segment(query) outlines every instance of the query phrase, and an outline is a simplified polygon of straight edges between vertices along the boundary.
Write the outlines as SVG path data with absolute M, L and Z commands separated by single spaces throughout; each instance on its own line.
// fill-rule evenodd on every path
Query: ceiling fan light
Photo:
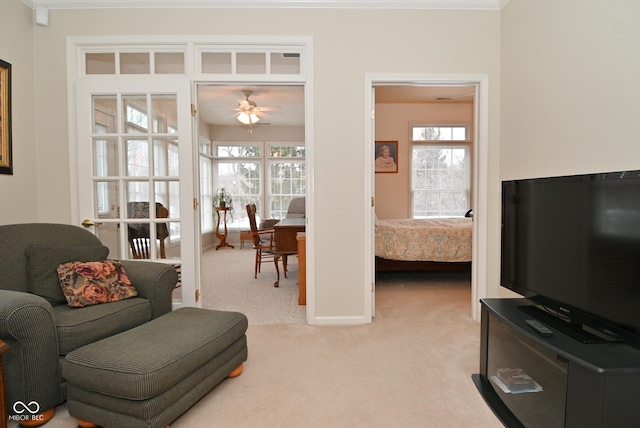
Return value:
M 261 119 L 254 113 L 250 113 L 242 112 L 237 115 L 237 117 L 238 121 L 246 125 L 256 124 Z

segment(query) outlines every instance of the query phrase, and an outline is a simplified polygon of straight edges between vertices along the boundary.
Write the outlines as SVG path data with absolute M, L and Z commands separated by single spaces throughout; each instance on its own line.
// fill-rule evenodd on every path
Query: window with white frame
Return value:
M 411 195 L 412 199 L 411 204 L 412 218 L 428 218 L 463 217 L 470 205 L 471 149 L 468 127 L 464 125 L 452 126 L 414 126 L 412 130 Z
M 306 192 L 306 177 L 305 150 L 304 146 L 277 146 L 273 145 L 269 147 L 269 191 L 268 195 L 269 217 L 274 218 L 281 219 L 285 217 L 291 199 L 298 197 L 304 196 Z
M 213 231 L 213 160 L 211 153 L 211 142 L 202 138 L 199 143 L 200 186 L 201 216 L 201 232 L 209 232 Z
M 100 177 L 104 177 L 108 175 L 108 141 L 105 139 L 95 139 L 95 167 L 96 175 Z M 96 195 L 97 211 L 99 216 L 107 216 L 110 211 L 109 191 L 107 182 L 104 181 L 96 183 Z M 97 123 L 94 125 L 96 134 L 107 134 L 107 126 Z
M 224 188 L 233 197 L 233 217 L 226 225 L 230 228 L 248 228 L 248 221 L 245 206 L 249 204 L 256 204 L 258 216 L 262 219 L 269 218 L 284 219 L 290 200 L 295 197 L 305 196 L 306 190 L 306 174 L 305 151 L 304 145 L 260 142 L 243 144 L 237 143 L 228 144 L 220 143 L 216 145 L 215 165 L 216 189 Z
M 168 209 L 170 217 L 179 217 L 180 210 L 179 199 L 179 184 L 176 179 L 179 175 L 179 151 L 178 142 L 172 134 L 177 134 L 176 129 L 160 111 L 153 111 L 152 129 L 154 134 L 152 138 L 147 134 L 150 121 L 146 106 L 146 99 L 130 96 L 125 98 L 126 122 L 126 133 L 133 136 L 126 138 L 125 143 L 127 152 L 126 159 L 126 172 L 129 177 L 140 177 L 140 180 L 129 180 L 127 184 L 127 202 L 150 201 L 150 192 L 153 192 L 155 201 L 160 203 Z M 179 241 L 180 235 L 180 226 L 178 222 L 169 222 L 169 243 Z M 150 189 L 148 180 L 141 178 L 154 176 L 153 189 Z

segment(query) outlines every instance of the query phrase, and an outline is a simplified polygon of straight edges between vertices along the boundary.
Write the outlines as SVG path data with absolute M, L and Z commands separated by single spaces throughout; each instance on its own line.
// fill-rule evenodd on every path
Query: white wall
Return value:
M 12 111 L 13 175 L 0 174 L 0 224 L 6 224 L 38 221 L 40 214 L 38 207 L 38 188 L 36 183 L 38 166 L 36 162 L 36 140 L 34 108 L 35 96 L 33 81 L 34 77 L 33 42 L 33 11 L 18 0 L 1 0 L 0 5 L 0 59 L 12 65 Z M 67 185 L 64 190 L 68 192 Z M 53 173 L 49 168 L 49 174 Z
M 564 0 L 560 2 L 552 0 L 513 0 L 504 8 L 502 16 L 502 42 L 501 177 L 505 179 L 537 176 L 558 175 L 640 168 L 640 148 L 637 122 L 640 117 L 640 23 L 640 2 L 627 0 Z
M 314 57 L 315 195 L 311 195 L 316 208 L 316 242 L 312 243 L 316 256 L 316 317 L 362 317 L 365 312 L 363 291 L 365 263 L 363 253 L 364 231 L 362 225 L 364 179 L 364 81 L 366 73 L 434 73 L 489 74 L 491 81 L 491 133 L 497 136 L 499 80 L 499 11 L 287 10 L 194 10 L 131 10 L 87 11 L 51 10 L 49 28 L 35 28 L 36 86 L 49 90 L 38 97 L 36 111 L 38 115 L 38 157 L 47 167 L 38 172 L 40 206 L 59 205 L 54 213 L 40 209 L 39 218 L 63 222 L 70 222 L 70 195 L 63 190 L 69 188 L 65 47 L 66 36 L 113 34 L 127 35 L 142 34 L 295 35 L 312 36 Z M 52 165 L 59 166 L 60 177 L 51 176 Z M 489 150 L 497 156 L 497 150 Z

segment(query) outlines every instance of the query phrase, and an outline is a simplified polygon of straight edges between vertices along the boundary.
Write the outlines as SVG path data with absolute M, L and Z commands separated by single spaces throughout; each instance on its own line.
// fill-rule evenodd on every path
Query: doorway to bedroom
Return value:
M 433 79 L 426 75 L 424 80 L 406 79 L 402 76 L 381 76 L 371 80 L 371 105 L 376 117 L 370 131 L 372 150 L 371 190 L 374 197 L 372 248 L 372 285 L 372 314 L 375 315 L 375 288 L 392 286 L 408 289 L 416 285 L 444 287 L 455 294 L 465 289 L 467 305 L 471 304 L 471 315 L 476 319 L 477 309 L 473 303 L 485 290 L 484 281 L 478 281 L 478 268 L 485 264 L 474 259 L 479 225 L 471 216 L 487 202 L 479 183 L 484 181 L 485 174 L 480 158 L 486 147 L 485 124 L 480 120 L 481 114 L 480 94 L 487 89 L 484 76 L 460 79 L 455 76 Z M 393 169 L 383 169 L 377 161 L 385 155 L 392 159 Z

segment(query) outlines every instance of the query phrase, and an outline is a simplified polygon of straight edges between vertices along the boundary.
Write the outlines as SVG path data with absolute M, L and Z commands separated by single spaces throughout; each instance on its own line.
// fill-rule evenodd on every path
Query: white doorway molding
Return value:
M 388 74 L 366 73 L 365 78 L 365 120 L 364 124 L 365 134 L 364 143 L 365 197 L 363 208 L 365 247 L 365 279 L 363 288 L 365 296 L 365 319 L 370 323 L 374 313 L 374 267 L 375 246 L 374 235 L 374 210 L 371 202 L 375 195 L 374 182 L 374 151 L 375 129 L 373 125 L 375 106 L 375 87 L 395 85 L 410 86 L 475 86 L 474 119 L 474 161 L 473 191 L 475 196 L 474 203 L 471 310 L 471 318 L 478 321 L 480 316 L 480 307 L 479 300 L 487 296 L 487 242 L 488 220 L 487 216 L 488 194 L 488 167 L 489 87 L 489 79 L 487 74 Z
M 94 81 L 101 85 L 116 84 L 121 80 L 136 82 L 172 78 L 176 80 L 189 82 L 191 93 L 178 107 L 179 112 L 191 111 L 189 104 L 195 102 L 196 83 L 273 84 L 298 84 L 304 86 L 305 132 L 307 187 L 307 220 L 306 233 L 308 246 L 306 251 L 307 265 L 307 323 L 315 324 L 315 238 L 314 194 L 313 59 L 312 36 L 214 36 L 172 35 L 168 36 L 130 35 L 114 36 L 68 36 L 67 41 L 67 62 L 68 130 L 70 137 L 69 153 L 71 169 L 70 197 L 72 224 L 79 224 L 84 217 L 80 210 L 81 194 L 79 190 L 77 145 L 78 141 L 76 116 L 78 103 L 76 88 L 79 82 Z M 300 54 L 300 66 L 298 71 L 285 73 L 239 74 L 234 66 L 229 73 L 222 74 L 206 71 L 202 66 L 202 53 L 221 51 L 230 53 L 237 50 L 250 50 L 254 53 L 264 53 L 266 58 L 275 52 L 291 52 Z M 185 214 L 180 220 L 183 225 L 187 223 L 194 236 L 189 246 L 195 255 L 191 257 L 193 264 L 188 272 L 183 263 L 182 275 L 183 281 L 182 294 L 190 296 L 186 306 L 197 306 L 200 293 L 200 262 L 201 240 L 198 234 L 200 213 L 194 202 L 199 196 L 198 163 L 198 136 L 193 132 L 188 132 L 193 158 L 191 164 L 180 168 L 180 174 L 193 185 L 193 195 L 189 195 L 189 202 L 182 210 Z M 115 64 L 121 52 L 127 53 L 133 45 L 137 52 L 144 52 L 155 61 L 155 52 L 181 53 L 183 68 L 174 69 L 174 74 L 155 73 L 155 67 L 150 66 L 148 72 L 133 76 L 123 73 Z M 113 54 L 113 68 L 98 68 L 87 71 L 86 54 L 96 52 Z M 191 130 L 197 128 L 192 124 Z

